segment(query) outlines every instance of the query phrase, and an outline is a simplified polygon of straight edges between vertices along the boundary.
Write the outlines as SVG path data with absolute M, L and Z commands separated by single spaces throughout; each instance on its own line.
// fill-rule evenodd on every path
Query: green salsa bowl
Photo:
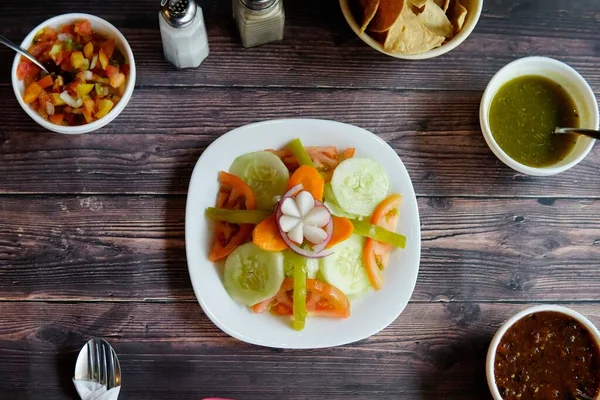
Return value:
M 568 170 L 585 158 L 592 148 L 595 141 L 587 137 L 553 136 L 554 125 L 570 125 L 565 127 L 574 127 L 592 129 L 598 129 L 600 119 L 597 102 L 592 89 L 580 74 L 565 63 L 546 57 L 527 57 L 511 62 L 496 73 L 489 83 L 483 95 L 480 106 L 480 123 L 483 135 L 492 152 L 506 165 L 521 173 L 537 176 L 550 176 Z

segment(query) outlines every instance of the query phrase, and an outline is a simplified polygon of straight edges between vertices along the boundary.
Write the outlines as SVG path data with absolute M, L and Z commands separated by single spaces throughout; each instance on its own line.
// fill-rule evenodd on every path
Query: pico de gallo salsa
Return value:
M 121 99 L 124 95 L 130 68 L 123 55 L 116 46 L 115 39 L 106 37 L 94 31 L 89 20 L 81 20 L 61 27 L 57 30 L 51 27 L 46 27 L 37 32 L 32 45 L 28 50 L 34 56 L 51 72 L 49 76 L 23 56 L 17 70 L 17 78 L 24 81 L 25 90 L 22 99 L 45 119 L 57 125 L 70 126 L 83 125 L 97 120 L 107 115 Z

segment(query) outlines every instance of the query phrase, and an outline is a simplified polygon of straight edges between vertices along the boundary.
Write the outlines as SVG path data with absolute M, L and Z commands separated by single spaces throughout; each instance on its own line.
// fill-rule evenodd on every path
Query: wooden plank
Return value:
M 184 239 L 185 198 L 181 196 L 161 197 L 127 196 L 58 196 L 54 197 L 4 196 L 0 198 L 0 300 L 38 299 L 87 300 L 124 300 L 167 299 L 194 300 L 186 265 Z M 537 301 L 600 300 L 600 282 L 597 278 L 597 261 L 600 257 L 600 201 L 574 200 L 423 198 L 419 201 L 422 225 L 422 256 L 418 281 L 412 300 L 433 301 L 471 300 L 476 301 Z
M 600 3 L 594 0 L 517 2 L 506 0 L 485 1 L 483 15 L 473 35 L 458 48 L 440 58 L 415 62 L 403 62 L 376 52 L 358 39 L 345 22 L 337 1 L 311 0 L 286 4 L 287 28 L 284 42 L 246 50 L 240 44 L 238 34 L 231 18 L 230 2 L 211 0 L 202 3 L 209 36 L 211 55 L 200 69 L 178 71 L 164 61 L 157 20 L 159 7 L 154 0 L 138 1 L 128 6 L 116 0 L 84 4 L 80 2 L 62 1 L 49 9 L 45 1 L 30 1 L 25 8 L 16 0 L 0 3 L 0 23 L 7 30 L 3 33 L 18 42 L 36 25 L 52 15 L 79 10 L 106 18 L 122 30 L 134 50 L 138 67 L 138 81 L 139 85 L 319 87 L 421 89 L 482 91 L 493 74 L 505 64 L 517 58 L 534 54 L 555 57 L 572 64 L 587 78 L 596 90 L 600 87 L 600 72 L 595 67 L 600 61 L 600 49 L 597 45 L 597 19 L 600 14 Z M 0 70 L 9 71 L 13 56 L 9 49 L 0 48 Z M 0 85 L 10 85 L 9 74 L 0 77 Z
M 92 336 L 104 337 L 113 345 L 119 356 L 123 373 L 122 396 L 128 399 L 184 399 L 221 396 L 244 400 L 289 400 L 333 398 L 356 399 L 489 399 L 484 368 L 484 360 L 491 338 L 503 321 L 529 304 L 452 303 L 448 304 L 410 304 L 395 322 L 377 335 L 357 343 L 333 349 L 281 351 L 248 345 L 225 335 L 208 320 L 197 304 L 187 303 L 164 304 L 122 303 L 71 304 L 28 302 L 24 303 L 0 303 L 0 391 L 11 400 L 39 398 L 42 394 L 51 399 L 76 398 L 70 381 L 78 349 Z M 567 304 L 596 323 L 600 323 L 599 304 Z
M 0 114 L 0 126 L 9 127 L 0 131 L 0 193 L 83 193 L 186 194 L 192 169 L 204 148 L 219 136 L 236 127 L 265 119 L 300 117 L 332 119 L 357 125 L 376 133 L 394 148 L 407 166 L 418 195 L 433 196 L 522 196 L 597 197 L 600 177 L 596 172 L 600 159 L 600 150 L 596 149 L 579 165 L 568 172 L 552 177 L 538 178 L 517 173 L 500 162 L 488 148 L 480 131 L 478 117 L 480 94 L 473 92 L 423 92 L 272 89 L 172 88 L 160 89 L 138 88 L 123 114 L 106 127 L 93 134 L 73 136 L 56 135 L 45 131 L 29 118 L 14 100 L 6 101 L 5 112 Z M 0 99 L 12 96 L 10 88 L 0 88 Z

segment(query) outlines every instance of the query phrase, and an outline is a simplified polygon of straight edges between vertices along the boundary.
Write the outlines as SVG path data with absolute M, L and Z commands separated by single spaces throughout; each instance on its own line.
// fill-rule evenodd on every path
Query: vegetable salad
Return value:
M 107 115 L 121 99 L 125 92 L 126 82 L 129 75 L 129 66 L 116 46 L 114 38 L 107 38 L 93 31 L 89 20 L 83 20 L 63 26 L 58 30 L 46 26 L 36 34 L 32 46 L 28 49 L 52 74 L 47 75 L 27 59 L 23 57 L 17 69 L 18 79 L 23 80 L 25 85 L 23 100 L 35 110 L 45 119 L 55 124 L 69 126 L 81 125 L 95 121 Z
M 399 218 L 400 194 L 389 194 L 389 181 L 383 167 L 374 160 L 354 156 L 355 149 L 339 150 L 335 147 L 304 147 L 298 138 L 282 150 L 267 150 L 249 153 L 235 159 L 228 171 L 219 172 L 220 185 L 216 206 L 206 209 L 206 216 L 215 222 L 215 236 L 209 255 L 211 261 L 224 261 L 224 286 L 231 297 L 258 313 L 268 312 L 280 316 L 290 316 L 293 329 L 303 330 L 308 315 L 336 318 L 350 317 L 350 298 L 383 287 L 383 273 L 392 249 L 405 247 L 406 237 L 395 232 Z

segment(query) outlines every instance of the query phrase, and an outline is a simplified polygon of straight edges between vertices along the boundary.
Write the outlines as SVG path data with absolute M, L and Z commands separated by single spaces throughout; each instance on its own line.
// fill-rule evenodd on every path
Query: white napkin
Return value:
M 83 400 L 117 400 L 120 390 L 120 385 L 107 391 L 107 387 L 98 383 L 89 381 L 81 380 L 77 380 L 73 379 L 73 382 L 77 391 L 82 399 Z

